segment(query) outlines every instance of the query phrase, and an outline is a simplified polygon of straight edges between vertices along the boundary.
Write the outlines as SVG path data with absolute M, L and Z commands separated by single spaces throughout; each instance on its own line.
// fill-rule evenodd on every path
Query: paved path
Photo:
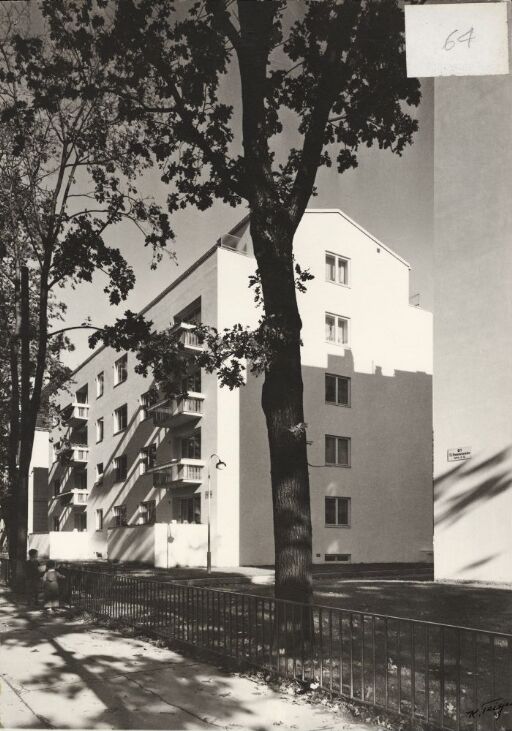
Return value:
M 377 727 L 354 723 L 345 715 L 274 691 L 260 683 L 184 657 L 173 651 L 105 629 L 94 628 L 59 616 L 44 617 L 39 613 L 16 606 L 5 589 L 0 588 L 0 726 L 5 728 L 176 729 L 242 728 L 258 731 L 282 729 L 376 731 Z

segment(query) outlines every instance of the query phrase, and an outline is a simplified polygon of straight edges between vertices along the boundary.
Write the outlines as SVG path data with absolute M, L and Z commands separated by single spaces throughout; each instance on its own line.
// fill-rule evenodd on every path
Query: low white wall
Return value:
M 32 549 L 36 549 L 38 552 L 40 557 L 49 557 L 50 553 L 50 533 L 32 533 L 28 535 L 28 550 Z
M 155 566 L 167 568 L 177 566 L 206 566 L 207 540 L 207 525 L 199 524 L 162 524 L 155 524 L 154 542 L 155 546 Z
M 108 556 L 110 560 L 114 559 L 125 562 L 139 562 L 154 565 L 155 557 L 154 525 L 140 525 L 124 527 L 114 528 L 108 530 L 107 544 Z
M 49 556 L 52 559 L 65 560 L 86 560 L 92 558 L 89 536 L 88 532 L 84 531 L 63 531 L 59 532 L 49 532 Z

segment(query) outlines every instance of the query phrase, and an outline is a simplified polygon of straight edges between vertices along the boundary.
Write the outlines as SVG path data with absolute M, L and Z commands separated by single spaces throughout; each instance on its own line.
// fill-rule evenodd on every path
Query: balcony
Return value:
M 195 393 L 190 394 L 186 397 L 173 397 L 158 403 L 148 409 L 148 413 L 152 415 L 154 425 L 160 427 L 178 427 L 202 417 L 203 413 L 203 405 L 204 395 Z
M 89 451 L 87 445 L 78 444 L 74 444 L 67 440 L 62 440 L 61 442 L 55 445 L 55 454 L 56 460 L 62 463 L 67 463 L 72 462 L 78 464 L 87 464 Z
M 174 463 L 170 463 L 155 467 L 147 471 L 153 473 L 153 488 L 172 488 L 186 486 L 197 486 L 201 484 L 203 480 L 203 472 L 204 464 L 201 460 L 187 459 L 183 458 Z
M 62 502 L 66 506 L 73 508 L 86 508 L 88 496 L 87 490 L 76 488 L 71 489 L 71 490 L 57 494 L 54 499 Z
M 69 404 L 60 411 L 60 415 L 63 423 L 70 427 L 79 428 L 87 425 L 89 413 L 89 404 L 76 402 Z
M 180 340 L 187 352 L 195 353 L 204 350 L 204 344 L 200 342 L 198 336 L 195 331 L 197 325 L 194 323 L 181 322 L 174 326 L 173 331 L 180 334 Z

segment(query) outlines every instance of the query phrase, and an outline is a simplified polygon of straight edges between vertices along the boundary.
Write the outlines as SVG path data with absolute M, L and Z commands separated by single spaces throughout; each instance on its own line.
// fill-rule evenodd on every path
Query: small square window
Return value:
M 325 313 L 325 337 L 327 342 L 334 343 L 340 345 L 347 345 L 349 341 L 349 319 L 341 316 L 329 313 Z
M 114 525 L 117 527 L 127 526 L 127 510 L 125 505 L 118 505 L 113 507 L 114 517 Z
M 325 497 L 325 526 L 342 526 L 346 527 L 350 526 L 350 498 L 342 497 Z
M 326 465 L 349 467 L 350 465 L 350 438 L 327 435 L 325 437 L 325 461 Z
M 114 385 L 117 385 L 127 380 L 128 373 L 127 366 L 127 356 L 126 354 L 114 362 Z
M 344 285 L 349 285 L 349 261 L 347 258 L 331 253 L 327 252 L 325 257 L 326 269 L 326 281 Z
M 97 374 L 96 379 L 96 397 L 99 398 L 104 394 L 104 372 L 101 372 Z
M 104 420 L 103 418 L 99 418 L 96 422 L 96 439 L 97 443 L 102 442 L 104 437 Z
M 115 482 L 121 482 L 126 480 L 127 474 L 127 455 L 122 455 L 114 459 L 115 473 Z
M 127 428 L 128 422 L 128 417 L 127 404 L 125 404 L 120 407 L 114 411 L 114 433 L 117 433 Z
M 350 406 L 350 385 L 351 379 L 346 377 L 329 374 L 325 374 L 325 401 L 330 404 L 334 404 L 342 406 Z

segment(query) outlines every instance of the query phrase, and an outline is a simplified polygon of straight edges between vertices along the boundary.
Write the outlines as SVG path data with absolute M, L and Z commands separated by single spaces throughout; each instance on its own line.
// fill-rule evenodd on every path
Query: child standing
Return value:
M 63 581 L 65 577 L 56 570 L 54 560 L 48 560 L 46 564 L 46 570 L 43 576 L 43 584 L 44 604 L 45 608 L 50 608 L 54 613 L 60 605 L 60 595 L 59 580 Z

